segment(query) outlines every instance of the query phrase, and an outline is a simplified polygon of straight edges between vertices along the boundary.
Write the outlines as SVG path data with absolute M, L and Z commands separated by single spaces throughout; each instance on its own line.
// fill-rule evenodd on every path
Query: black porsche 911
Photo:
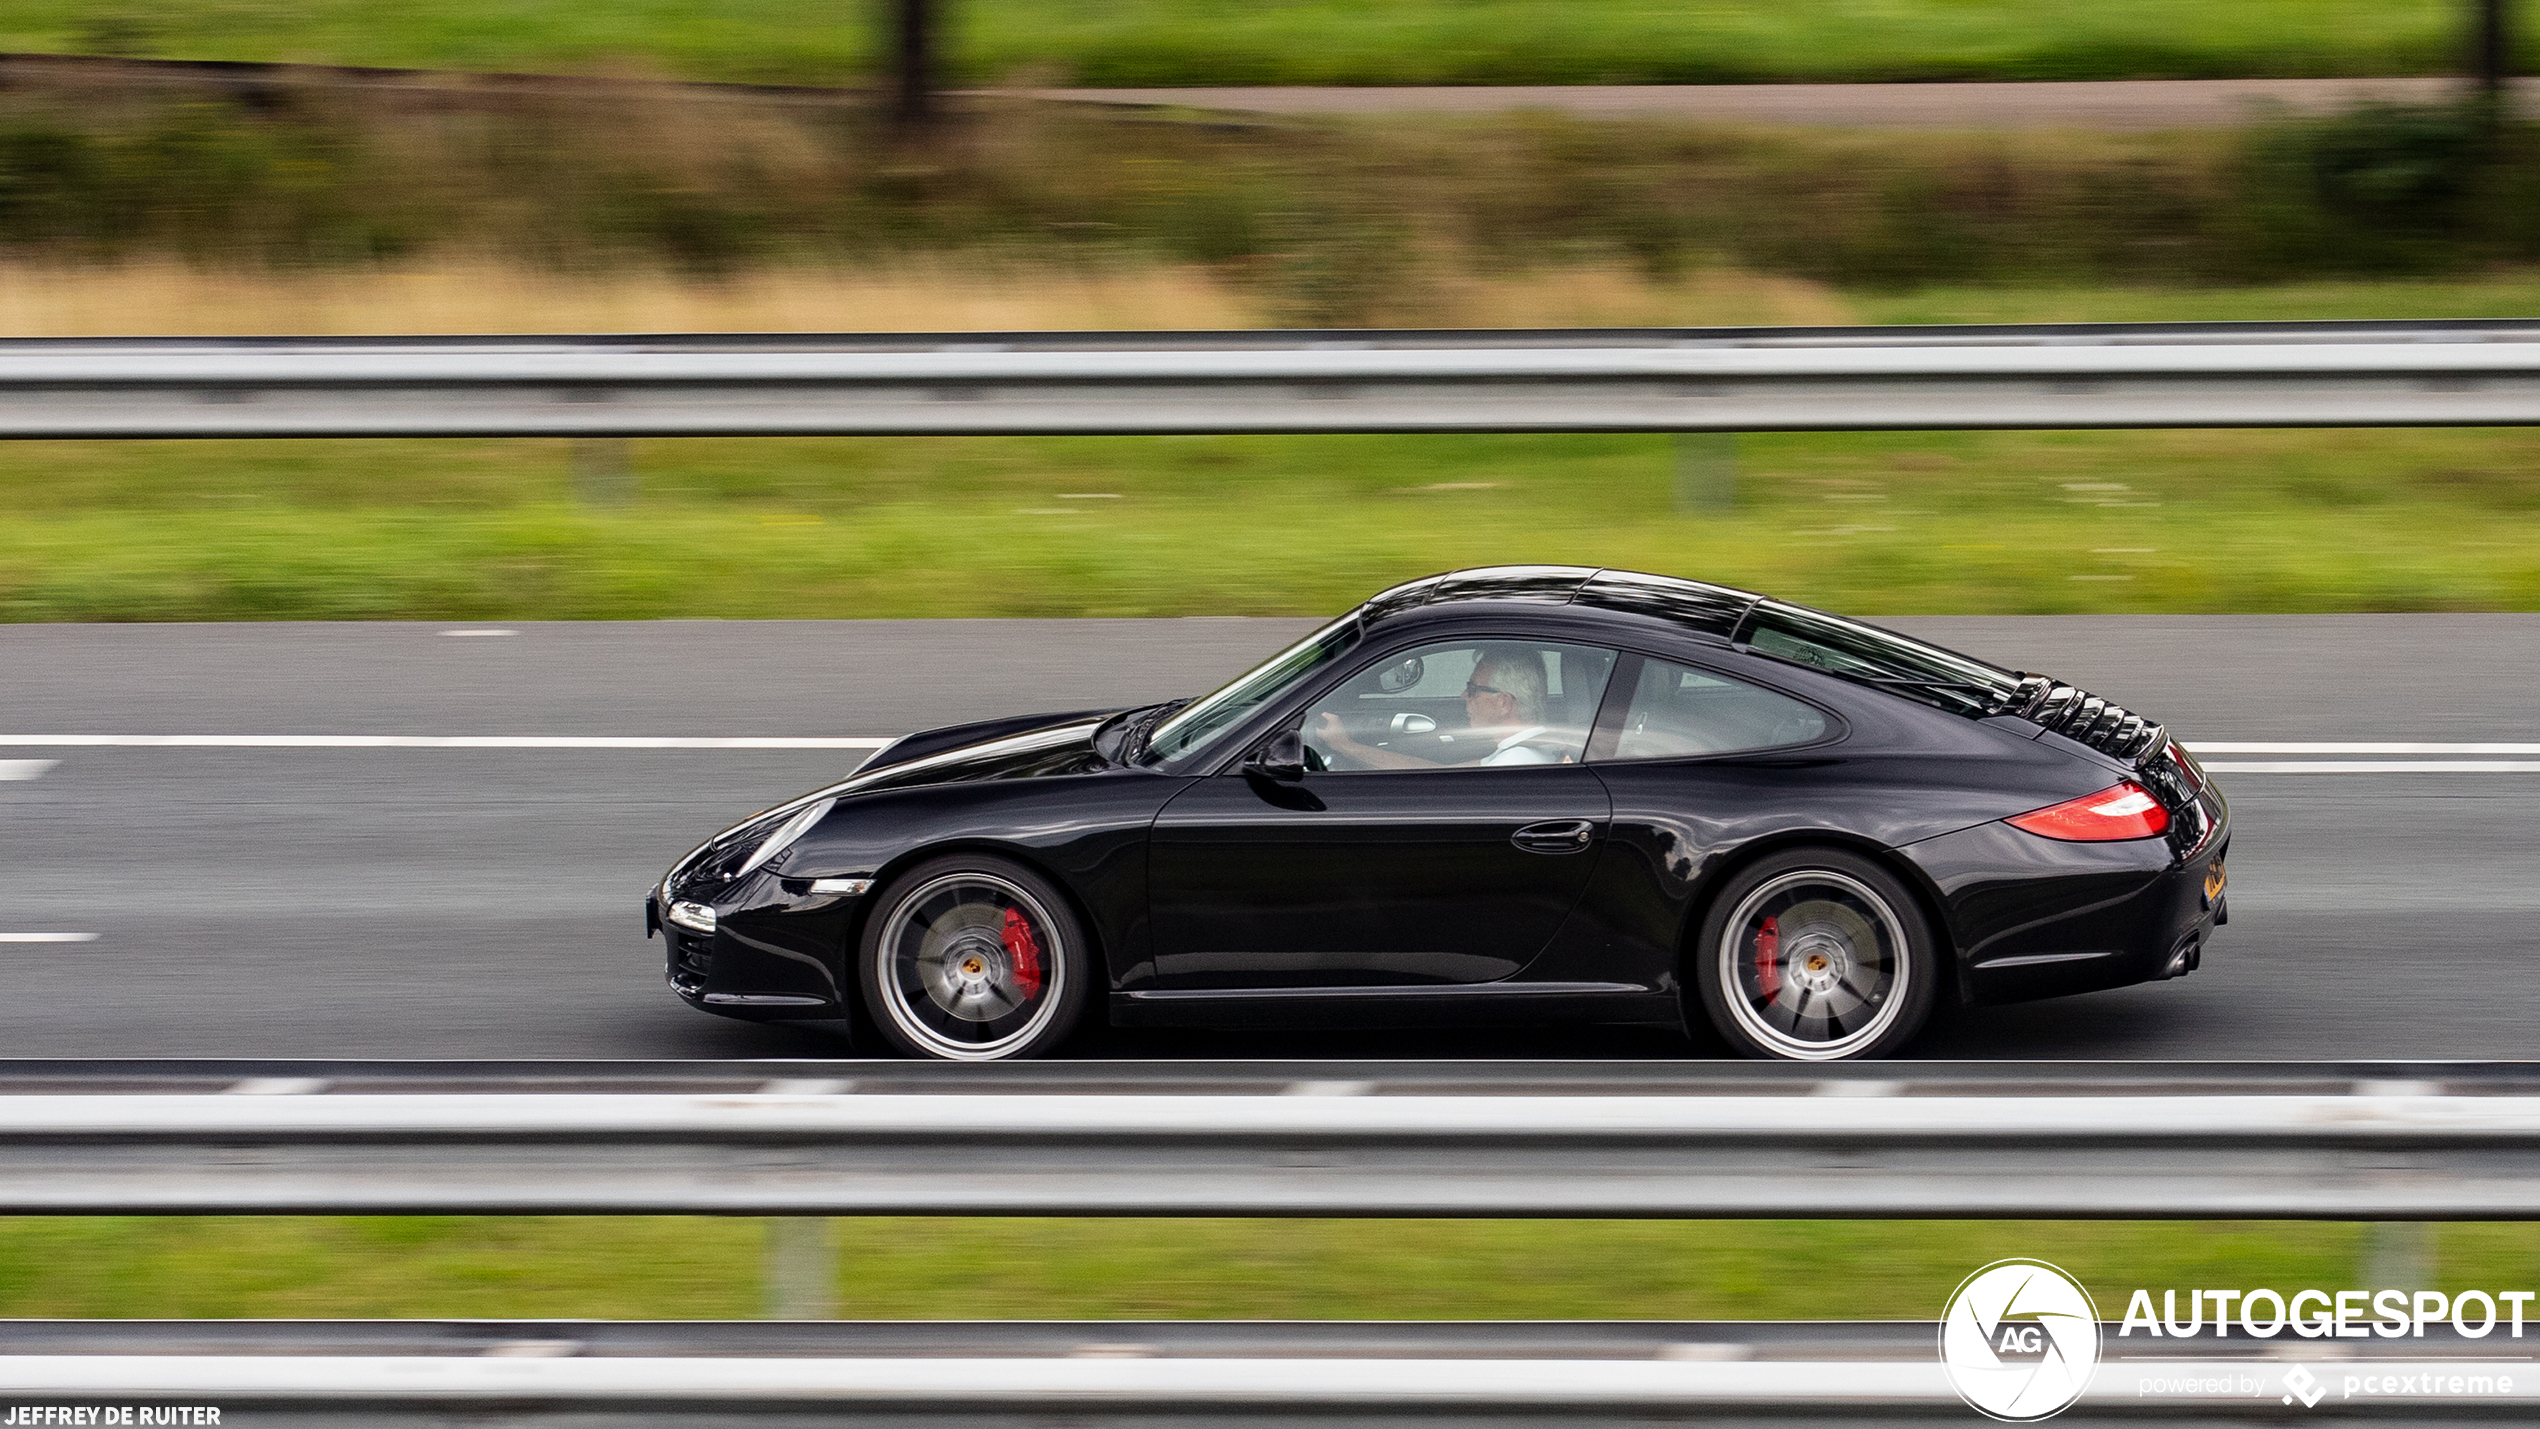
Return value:
M 2226 802 L 2157 723 L 2045 676 L 2015 673 L 1874 627 L 1741 591 L 1668 577 L 1566 566 L 1452 572 L 1388 590 L 1206 697 L 1139 708 L 1000 719 L 906 736 L 845 780 L 739 823 L 679 860 L 646 901 L 678 996 L 709 1012 L 762 1020 L 864 1019 L 908 1055 L 977 1061 L 1047 1054 L 1082 1024 L 1329 1027 L 1565 1021 L 1710 1026 L 1744 1055 L 1809 1061 L 1881 1056 L 1909 1041 L 1939 1001 L 2006 1002 L 2116 987 L 2192 972 L 2225 911 Z

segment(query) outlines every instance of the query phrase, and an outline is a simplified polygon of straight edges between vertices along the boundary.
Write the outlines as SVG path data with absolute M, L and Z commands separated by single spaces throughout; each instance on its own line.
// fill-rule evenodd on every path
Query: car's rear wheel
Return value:
M 858 978 L 874 1022 L 891 1042 L 911 1056 L 960 1061 L 1006 1060 L 1042 1056 L 1073 1032 L 1088 995 L 1089 963 L 1084 936 L 1064 897 L 1044 877 L 1010 861 L 983 856 L 959 856 L 929 861 L 892 882 L 866 925 L 859 947 Z
M 1708 1018 L 1740 1054 L 1804 1062 L 1875 1058 L 1896 1050 L 1920 1030 L 1934 1004 L 1939 978 L 1935 939 L 1914 898 L 1893 874 L 1857 854 L 1830 848 L 1800 848 L 1768 856 L 1733 877 L 1712 902 L 1697 937 L 1696 982 Z

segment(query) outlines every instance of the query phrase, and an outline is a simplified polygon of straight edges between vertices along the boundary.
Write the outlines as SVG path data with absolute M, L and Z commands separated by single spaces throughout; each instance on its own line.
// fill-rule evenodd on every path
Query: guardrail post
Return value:
M 570 460 L 577 498 L 586 506 L 615 508 L 633 504 L 637 487 L 628 440 L 621 437 L 579 437 L 572 439 Z
M 765 1317 L 777 1320 L 825 1320 L 835 1318 L 836 1250 L 832 1222 L 826 1217 L 787 1216 L 767 1218 L 765 1250 Z
M 1705 432 L 1682 432 L 1675 434 L 1675 509 L 1680 512 L 1720 511 L 1732 509 L 1736 506 L 1737 440 L 1735 433 Z
M 2380 1221 L 2368 1224 L 2365 1236 L 2361 1285 L 2368 1290 L 2430 1288 L 2435 1284 L 2436 1262 L 2433 1224 L 2425 1222 Z

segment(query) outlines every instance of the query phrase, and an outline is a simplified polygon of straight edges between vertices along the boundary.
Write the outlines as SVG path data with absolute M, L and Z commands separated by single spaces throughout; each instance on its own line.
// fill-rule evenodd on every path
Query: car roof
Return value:
M 1396 586 L 1374 596 L 1360 608 L 1361 629 L 1371 631 L 1382 623 L 1413 611 L 1466 602 L 1515 602 L 1546 605 L 1575 605 L 1654 617 L 1726 644 L 1748 612 L 1762 597 L 1756 593 L 1670 576 L 1584 566 L 1510 565 L 1452 571 Z

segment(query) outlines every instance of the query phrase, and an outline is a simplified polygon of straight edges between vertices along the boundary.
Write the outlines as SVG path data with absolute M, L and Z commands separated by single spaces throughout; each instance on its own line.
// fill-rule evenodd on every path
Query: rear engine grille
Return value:
M 2023 675 L 2004 711 L 2130 763 L 2143 764 L 2167 746 L 2163 727 L 2098 696 L 2041 675 Z

